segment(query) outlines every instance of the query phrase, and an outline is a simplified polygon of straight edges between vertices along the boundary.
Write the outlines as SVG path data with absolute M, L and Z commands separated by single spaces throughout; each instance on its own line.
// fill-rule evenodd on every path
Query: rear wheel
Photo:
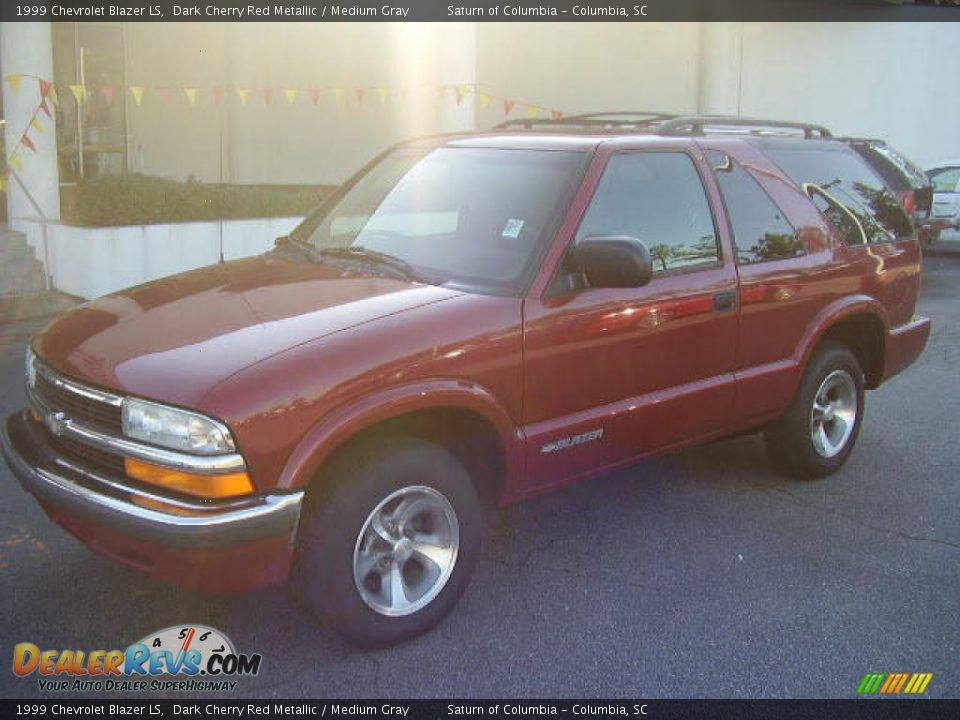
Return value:
M 814 353 L 806 369 L 796 396 L 784 415 L 765 429 L 765 439 L 768 451 L 775 463 L 781 470 L 801 478 L 817 478 L 831 474 L 841 467 L 852 451 L 859 433 L 864 404 L 864 382 L 862 370 L 850 349 L 842 344 L 828 341 L 821 344 Z
M 322 616 L 330 618 L 345 638 L 363 647 L 379 647 L 403 642 L 431 629 L 448 613 L 465 590 L 477 560 L 482 534 L 482 515 L 471 478 L 454 456 L 439 446 L 413 438 L 376 438 L 355 444 L 332 461 L 322 486 L 312 490 L 306 507 L 298 548 L 298 573 L 310 605 Z

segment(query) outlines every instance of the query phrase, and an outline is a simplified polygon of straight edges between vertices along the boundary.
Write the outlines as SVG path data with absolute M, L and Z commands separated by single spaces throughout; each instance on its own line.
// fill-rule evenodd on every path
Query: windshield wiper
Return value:
M 437 280 L 423 273 L 403 259 L 359 245 L 354 245 L 349 247 L 339 248 L 324 248 L 319 251 L 320 257 L 330 257 L 355 261 L 363 265 L 385 268 L 403 279 L 410 280 L 426 284 L 436 284 Z
M 287 247 L 292 248 L 300 252 L 309 260 L 313 262 L 318 261 L 320 253 L 315 246 L 291 233 L 291 234 L 278 237 L 275 241 L 275 247 Z

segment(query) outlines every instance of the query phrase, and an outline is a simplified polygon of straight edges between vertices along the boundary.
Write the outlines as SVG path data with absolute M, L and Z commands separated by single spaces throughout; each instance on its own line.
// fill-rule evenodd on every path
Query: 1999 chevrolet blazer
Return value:
M 915 230 L 897 200 L 863 160 L 819 126 L 726 118 L 615 114 L 509 124 L 491 132 L 427 138 L 400 145 L 378 157 L 266 254 L 156 281 L 93 301 L 64 314 L 33 338 L 25 360 L 30 408 L 7 418 L 2 435 L 3 452 L 13 472 L 53 519 L 100 553 L 165 579 L 216 590 L 246 589 L 297 577 L 312 605 L 354 642 L 370 646 L 403 641 L 435 625 L 464 592 L 482 543 L 482 500 L 502 504 L 657 453 L 731 434 L 761 429 L 777 466 L 802 478 L 818 478 L 839 469 L 854 448 L 863 415 L 865 389 L 875 388 L 915 360 L 928 339 L 929 320 L 913 316 L 922 272 Z

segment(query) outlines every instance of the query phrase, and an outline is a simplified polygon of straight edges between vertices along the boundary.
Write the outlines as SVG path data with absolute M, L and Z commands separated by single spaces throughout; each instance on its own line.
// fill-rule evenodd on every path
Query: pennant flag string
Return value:
M 520 107 L 527 117 L 533 119 L 547 117 L 556 121 L 566 116 L 563 112 L 518 98 L 500 96 L 469 83 L 404 86 L 394 88 L 383 85 L 326 87 L 318 85 L 307 87 L 285 86 L 263 86 L 255 89 L 267 106 L 271 105 L 274 95 L 282 92 L 288 106 L 295 106 L 301 93 L 308 95 L 313 106 L 320 106 L 323 97 L 328 93 L 334 106 L 342 106 L 349 93 L 359 105 L 364 105 L 368 95 L 374 92 L 380 106 L 386 106 L 391 97 L 405 101 L 411 98 L 411 89 L 428 99 L 432 94 L 440 103 L 449 100 L 461 106 L 472 94 L 481 110 L 487 110 L 494 101 L 501 103 L 503 114 L 508 116 Z M 31 130 L 41 135 L 46 131 L 40 113 L 54 120 L 52 107 L 59 107 L 58 85 L 38 76 L 20 73 L 9 73 L 3 77 L 13 91 L 20 91 L 24 79 L 31 78 L 38 82 L 39 103 L 26 129 L 13 149 L 2 172 L 9 175 L 11 169 L 22 170 L 22 159 L 17 150 L 22 146 L 33 152 L 37 152 L 37 141 L 28 134 Z M 59 87 L 68 89 L 77 106 L 95 100 L 112 106 L 118 92 L 129 92 L 133 105 L 141 107 L 148 90 L 166 102 L 170 100 L 174 89 L 171 85 L 156 86 L 99 84 L 92 86 L 65 83 Z M 218 107 L 232 90 L 240 105 L 247 106 L 251 89 L 245 86 L 214 86 L 207 89 L 191 86 L 177 86 L 191 107 L 197 107 L 202 92 L 209 91 Z
M 306 87 L 284 86 L 280 87 L 264 86 L 256 89 L 266 105 L 271 105 L 275 94 L 282 93 L 288 106 L 295 106 L 301 94 L 306 92 L 314 106 L 318 106 L 323 96 L 329 92 L 334 104 L 341 105 L 347 92 L 351 92 L 357 103 L 363 105 L 371 92 L 375 93 L 381 106 L 386 105 L 391 95 L 403 100 L 409 99 L 410 87 L 404 86 L 393 89 L 387 86 L 376 86 L 334 87 L 326 88 L 319 86 Z M 433 93 L 440 102 L 451 98 L 459 105 L 472 95 L 476 97 L 480 109 L 487 109 L 493 101 L 501 102 L 504 115 L 509 115 L 519 106 L 529 118 L 546 117 L 557 119 L 564 117 L 564 112 L 520 99 L 496 95 L 469 83 L 418 86 L 420 91 L 426 95 Z M 196 106 L 203 89 L 196 86 L 185 86 L 180 88 L 190 105 Z M 107 104 L 112 104 L 116 91 L 115 85 L 103 85 L 93 88 Z M 91 95 L 90 89 L 82 85 L 68 85 L 77 103 L 85 102 Z M 144 86 L 131 85 L 127 87 L 136 106 L 141 107 L 145 90 Z M 232 87 L 241 105 L 248 105 L 250 88 L 243 86 Z M 56 89 L 53 84 L 42 80 L 41 97 L 50 97 L 55 103 Z M 213 86 L 209 91 L 218 105 L 222 102 L 228 89 L 221 86 Z M 170 86 L 158 86 L 153 89 L 164 100 L 170 99 L 172 90 Z M 7 80 L 12 82 L 12 76 L 7 76 Z

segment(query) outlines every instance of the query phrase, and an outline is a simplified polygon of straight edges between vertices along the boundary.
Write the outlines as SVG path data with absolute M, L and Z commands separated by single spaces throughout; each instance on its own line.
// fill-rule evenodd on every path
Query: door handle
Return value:
M 714 294 L 713 299 L 714 312 L 727 312 L 736 308 L 738 295 L 737 290 L 726 290 Z

